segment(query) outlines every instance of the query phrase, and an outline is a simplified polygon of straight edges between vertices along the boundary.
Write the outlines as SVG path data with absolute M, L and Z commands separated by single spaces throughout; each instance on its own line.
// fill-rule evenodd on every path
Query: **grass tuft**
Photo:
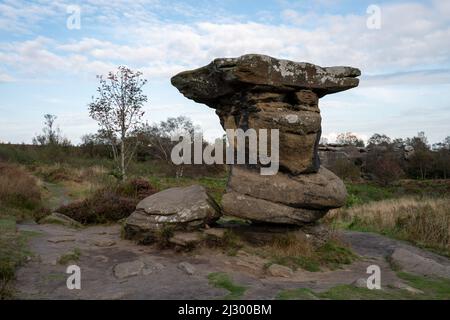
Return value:
M 62 265 L 66 265 L 71 262 L 78 262 L 81 256 L 81 251 L 79 248 L 75 248 L 74 250 L 63 255 L 58 259 L 58 263 Z
M 17 231 L 16 222 L 14 218 L 0 218 L 0 300 L 13 298 L 14 293 L 11 284 L 15 277 L 15 272 L 18 267 L 22 265 L 31 254 L 27 247 L 28 239 L 39 234 L 35 232 Z
M 365 288 L 361 288 L 350 285 L 339 285 L 331 288 L 324 292 L 315 292 L 307 288 L 303 288 L 284 290 L 277 294 L 276 299 L 285 300 L 325 299 L 338 300 L 450 300 L 450 279 L 428 278 L 402 272 L 396 274 L 410 286 L 423 292 L 421 293 L 412 293 L 406 290 L 397 288 L 382 288 L 382 290 L 372 290 Z
M 319 247 L 315 248 L 310 241 L 289 234 L 280 236 L 274 237 L 273 242 L 260 248 L 253 248 L 254 252 L 273 263 L 287 266 L 295 270 L 299 268 L 312 272 L 322 271 L 323 268 L 332 269 L 336 269 L 343 265 L 351 263 L 358 258 L 348 247 L 337 238 L 331 238 Z
M 227 290 L 230 292 L 222 299 L 229 300 L 236 300 L 242 297 L 245 292 L 247 288 L 243 286 L 236 285 L 230 278 L 226 273 L 218 272 L 216 273 L 212 273 L 208 275 L 208 279 L 210 284 L 217 288 L 222 288 Z

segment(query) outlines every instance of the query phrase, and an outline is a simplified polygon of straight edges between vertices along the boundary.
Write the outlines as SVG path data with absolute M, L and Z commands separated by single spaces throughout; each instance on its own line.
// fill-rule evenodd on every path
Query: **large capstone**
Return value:
M 227 191 L 222 200 L 223 209 L 225 213 L 254 221 L 297 225 L 313 222 L 324 216 L 329 209 L 341 207 L 345 203 L 346 195 L 345 186 L 339 178 L 329 171 L 321 167 L 318 152 L 318 146 L 321 134 L 321 118 L 318 102 L 322 96 L 358 87 L 360 70 L 350 67 L 322 67 L 307 63 L 282 60 L 263 55 L 250 54 L 235 58 L 220 58 L 201 68 L 180 73 L 172 78 L 172 84 L 188 98 L 214 108 L 224 129 L 255 129 L 259 135 L 259 129 L 279 129 L 279 172 L 275 175 L 263 177 L 253 165 L 234 166 L 229 181 Z

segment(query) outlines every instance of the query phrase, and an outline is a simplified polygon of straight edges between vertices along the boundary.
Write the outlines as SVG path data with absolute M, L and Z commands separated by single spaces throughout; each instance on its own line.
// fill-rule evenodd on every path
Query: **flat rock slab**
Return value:
M 58 237 L 54 237 L 47 239 L 47 241 L 53 243 L 69 242 L 73 242 L 77 239 L 73 236 L 60 236 Z
M 396 248 L 390 256 L 391 262 L 405 271 L 427 276 L 434 276 L 441 277 L 450 278 L 450 266 L 443 265 L 434 260 L 422 256 L 409 250 L 402 248 Z
M 126 262 L 118 264 L 114 267 L 114 274 L 118 279 L 122 279 L 130 277 L 139 275 L 143 269 L 144 269 L 145 265 L 142 261 L 138 260 L 134 261 Z

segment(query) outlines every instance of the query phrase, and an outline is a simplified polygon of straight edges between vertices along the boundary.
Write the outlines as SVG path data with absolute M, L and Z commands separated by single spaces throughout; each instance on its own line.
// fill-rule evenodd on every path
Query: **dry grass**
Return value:
M 30 167 L 34 174 L 46 181 L 55 183 L 57 182 L 68 181 L 80 183 L 89 181 L 90 182 L 96 182 L 103 177 L 107 175 L 108 171 L 105 167 L 101 166 L 94 166 L 82 167 L 80 168 L 67 165 L 66 164 L 56 163 L 57 164 L 47 165 L 32 166 Z
M 33 210 L 39 208 L 41 204 L 41 194 L 37 179 L 36 179 L 20 167 L 5 163 L 0 162 L 0 204 L 2 208 L 9 207 L 28 210 Z
M 253 248 L 255 253 L 267 259 L 271 262 L 287 266 L 293 269 L 301 268 L 308 271 L 316 272 L 324 269 L 335 269 L 343 265 L 352 263 L 357 257 L 346 244 L 341 241 L 336 235 L 331 235 L 327 241 L 317 247 L 308 239 L 289 234 L 274 237 L 272 242 L 260 248 Z
M 413 242 L 418 245 L 438 250 L 440 252 L 450 256 L 450 198 L 421 198 L 403 197 L 403 198 L 384 200 L 355 206 L 351 208 L 335 210 L 329 213 L 326 219 L 329 222 L 342 224 L 351 229 L 377 232 Z

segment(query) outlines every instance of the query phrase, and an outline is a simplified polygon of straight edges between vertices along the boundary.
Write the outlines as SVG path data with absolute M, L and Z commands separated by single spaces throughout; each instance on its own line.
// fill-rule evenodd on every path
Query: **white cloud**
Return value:
M 387 87 L 393 85 L 417 87 L 426 84 L 438 85 L 450 83 L 450 4 L 445 1 L 434 1 L 429 3 L 405 2 L 382 4 L 382 29 L 369 31 L 366 26 L 366 11 L 351 15 L 326 14 L 310 9 L 301 11 L 288 4 L 283 12 L 262 12 L 253 19 L 223 13 L 217 1 L 203 1 L 195 8 L 180 3 L 152 0 L 140 0 L 131 2 L 116 0 L 89 0 L 82 3 L 82 30 L 78 33 L 71 33 L 71 38 L 39 36 L 32 30 L 39 30 L 40 23 L 66 19 L 65 1 L 41 0 L 28 7 L 24 1 L 5 0 L 0 6 L 0 30 L 18 30 L 31 33 L 25 40 L 0 41 L 0 81 L 29 77 L 42 80 L 58 75 L 88 77 L 114 69 L 119 63 L 141 69 L 146 77 L 160 79 L 170 87 L 169 78 L 180 71 L 201 66 L 217 57 L 238 56 L 247 53 L 261 53 L 297 61 L 306 61 L 325 66 L 336 65 L 351 65 L 362 69 L 361 87 L 350 95 L 337 95 L 323 100 L 322 107 L 340 110 L 362 108 L 366 110 L 378 106 L 406 104 L 420 95 L 419 90 L 401 91 Z M 327 123 L 331 131 L 354 131 L 362 137 L 369 134 L 357 127 L 366 125 L 369 131 L 376 125 L 383 126 L 386 120 L 380 120 L 372 125 L 367 120 L 358 122 L 342 118 L 344 122 L 337 128 Z M 218 126 L 211 125 L 214 114 L 205 115 L 193 112 L 194 116 L 205 126 L 217 131 Z M 184 17 L 182 24 L 169 16 L 179 15 Z M 172 108 L 170 112 L 190 112 L 185 109 Z M 397 121 L 405 130 L 407 120 Z M 276 18 L 281 17 L 282 23 L 275 24 Z
M 366 76 L 361 79 L 360 86 L 361 87 L 377 86 L 378 87 L 382 86 L 399 85 L 430 85 L 443 84 L 450 83 L 450 69 L 434 69 L 432 70 L 422 70 L 407 72 L 401 72 L 369 76 Z
M 121 37 L 121 41 L 99 39 L 94 36 L 77 40 L 57 41 L 41 37 L 9 45 L 0 51 L 0 61 L 31 73 L 45 73 L 49 70 L 72 70 L 76 73 L 93 70 L 97 72 L 120 63 L 148 70 L 155 68 L 153 75 L 167 77 L 174 71 L 198 66 L 206 63 L 216 57 L 241 55 L 247 53 L 261 53 L 301 61 L 308 61 L 322 65 L 351 65 L 361 68 L 364 73 L 377 73 L 392 69 L 393 71 L 406 70 L 410 68 L 423 69 L 439 64 L 450 64 L 450 26 L 439 6 L 431 7 L 419 4 L 404 4 L 382 6 L 383 25 L 381 30 L 368 30 L 365 24 L 365 13 L 358 15 L 333 15 L 315 16 L 314 20 L 320 20 L 320 27 L 307 29 L 294 25 L 274 25 L 257 22 L 236 22 L 230 23 L 202 22 L 183 24 L 151 19 L 138 19 L 139 23 L 112 25 L 111 32 L 116 37 Z M 116 1 L 108 6 L 102 1 L 90 1 L 87 6 L 100 5 L 111 10 L 110 15 L 116 14 L 117 8 L 123 8 L 122 1 Z M 282 15 L 295 19 L 310 16 L 300 14 L 292 10 L 285 10 Z
M 9 82 L 13 82 L 15 79 L 11 76 L 5 73 L 0 72 L 0 83 Z

